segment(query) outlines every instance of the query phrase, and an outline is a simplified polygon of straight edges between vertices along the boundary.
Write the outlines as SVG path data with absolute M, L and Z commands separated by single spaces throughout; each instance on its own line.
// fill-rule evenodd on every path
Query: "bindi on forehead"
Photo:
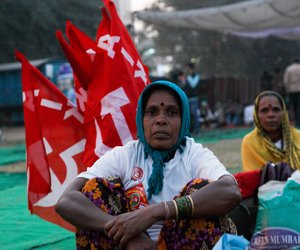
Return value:
M 163 108 L 164 104 L 163 101 L 162 103 L 161 101 L 160 106 L 162 106 Z

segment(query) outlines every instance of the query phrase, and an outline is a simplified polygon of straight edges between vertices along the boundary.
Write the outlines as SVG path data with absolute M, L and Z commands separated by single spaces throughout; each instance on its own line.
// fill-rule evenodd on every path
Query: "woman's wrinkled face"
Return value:
M 259 100 L 258 107 L 258 112 L 257 110 L 259 120 L 263 129 L 267 132 L 273 132 L 280 129 L 282 124 L 282 119 L 283 111 L 280 103 L 278 99 L 274 96 L 264 96 Z
M 143 125 L 144 129 L 144 133 L 147 143 L 153 148 L 159 150 L 167 150 L 171 148 L 176 143 L 178 139 L 181 126 L 181 112 L 180 105 L 174 94 L 164 89 L 157 89 L 152 92 L 145 106 L 144 110 Z

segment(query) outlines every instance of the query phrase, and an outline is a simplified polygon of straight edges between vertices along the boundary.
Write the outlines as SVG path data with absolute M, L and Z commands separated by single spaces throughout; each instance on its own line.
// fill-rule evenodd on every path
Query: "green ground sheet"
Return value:
M 0 250 L 29 249 L 75 249 L 75 238 L 73 233 L 56 225 L 46 221 L 35 215 L 31 215 L 27 206 L 26 179 L 26 173 L 0 173 Z M 236 129 L 216 129 L 209 131 L 203 131 L 195 140 L 201 142 L 216 142 L 219 140 L 241 138 L 252 128 L 238 128 Z M 12 163 L 20 161 L 25 161 L 25 145 L 21 144 L 16 146 L 4 147 L 0 147 L 0 167 Z

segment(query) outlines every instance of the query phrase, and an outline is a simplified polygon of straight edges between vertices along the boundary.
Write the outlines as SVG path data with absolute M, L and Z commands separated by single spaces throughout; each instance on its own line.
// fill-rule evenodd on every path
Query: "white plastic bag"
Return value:
M 255 232 L 251 240 L 249 249 L 257 249 L 261 250 L 266 249 L 270 250 L 295 249 L 300 249 L 300 175 L 300 171 L 296 170 L 286 182 L 270 181 L 260 187 L 258 195 L 259 203 Z

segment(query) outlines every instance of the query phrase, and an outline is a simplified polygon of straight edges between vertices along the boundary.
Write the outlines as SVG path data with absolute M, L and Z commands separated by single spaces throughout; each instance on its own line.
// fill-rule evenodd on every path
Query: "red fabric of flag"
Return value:
M 137 131 L 135 121 L 137 103 L 140 93 L 149 82 L 147 67 L 142 62 L 131 38 L 119 17 L 112 1 L 104 1 L 106 8 L 102 8 L 103 19 L 98 28 L 96 42 L 91 39 L 71 23 L 67 22 L 66 32 L 69 43 L 64 39 L 62 32 L 58 31 L 57 36 L 63 50 L 73 69 L 77 101 L 77 108 L 72 104 L 55 85 L 48 80 L 39 70 L 32 66 L 20 52 L 16 52 L 16 57 L 22 64 L 23 105 L 26 136 L 28 187 L 28 205 L 31 212 L 46 220 L 73 231 L 75 228 L 65 221 L 55 212 L 54 207 L 61 194 L 76 176 L 88 166 L 92 165 L 99 157 L 115 146 L 122 145 L 135 138 Z
M 93 61 L 96 53 L 104 54 L 102 50 L 98 48 L 96 42 L 88 36 L 73 24 L 69 21 L 67 21 L 66 26 L 66 32 L 69 43 L 69 45 L 64 38 L 61 31 L 57 31 L 56 34 L 59 42 L 73 69 L 74 77 L 74 85 L 76 93 L 78 107 L 79 111 L 83 114 L 86 108 L 87 94 L 88 86 L 93 76 L 92 67 Z
M 71 230 L 76 229 L 65 221 L 55 213 L 54 207 L 62 193 L 65 189 L 77 175 L 85 169 L 82 163 L 82 155 L 84 148 L 86 142 L 83 129 L 83 117 L 73 105 L 62 93 L 55 85 L 42 75 L 42 73 L 30 64 L 23 54 L 17 51 L 15 52 L 16 57 L 22 64 L 22 79 L 23 101 L 24 119 L 25 125 L 27 157 L 26 161 L 28 180 L 28 206 L 31 212 L 39 216 L 44 219 Z
M 103 14 L 103 19 L 99 27 L 97 35 L 97 45 L 104 53 L 96 53 L 92 66 L 93 76 L 88 88 L 87 109 L 85 116 L 85 124 L 87 137 L 87 141 L 83 159 L 86 166 L 89 166 L 103 154 L 115 146 L 125 144 L 129 141 L 136 138 L 137 129 L 136 128 L 135 117 L 138 98 L 141 92 L 149 82 L 147 67 L 142 64 L 141 60 L 132 40 L 125 27 L 118 16 L 115 6 L 112 1 L 104 1 L 106 9 L 110 14 Z
M 87 89 L 91 78 L 91 71 L 92 61 L 84 50 L 78 46 L 74 48 L 70 46 L 66 40 L 65 40 L 61 31 L 57 31 L 56 34 L 58 40 L 69 62 L 72 67 L 73 71 L 76 75 L 79 81 L 81 86 L 85 89 Z

